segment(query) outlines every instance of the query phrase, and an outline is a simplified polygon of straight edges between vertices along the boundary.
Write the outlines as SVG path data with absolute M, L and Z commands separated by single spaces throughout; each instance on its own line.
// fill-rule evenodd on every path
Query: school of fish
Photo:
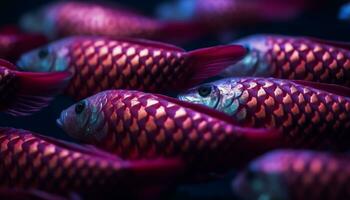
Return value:
M 17 26 L 6 26 L 0 29 L 0 112 L 14 119 L 36 114 L 45 108 L 52 112 L 50 105 L 57 95 L 67 96 L 73 104 L 67 108 L 63 108 L 55 123 L 74 143 L 46 136 L 51 133 L 11 127 L 0 127 L 0 199 L 44 199 L 49 200 L 84 199 L 167 199 L 180 183 L 193 183 L 218 178 L 232 170 L 238 170 L 231 183 L 230 190 L 241 199 L 326 199 L 349 199 L 350 169 L 350 156 L 348 152 L 350 143 L 350 45 L 345 42 L 327 40 L 306 36 L 259 34 L 243 37 L 225 45 L 220 44 L 189 50 L 181 48 L 184 43 L 212 35 L 219 36 L 228 30 L 264 23 L 279 23 L 294 19 L 304 13 L 317 10 L 326 5 L 326 1 L 276 0 L 187 0 L 170 0 L 154 9 L 157 17 L 147 16 L 113 3 L 66 1 L 55 2 L 24 14 L 20 18 Z M 350 19 L 350 7 L 347 3 L 340 10 L 338 19 L 345 21 Z

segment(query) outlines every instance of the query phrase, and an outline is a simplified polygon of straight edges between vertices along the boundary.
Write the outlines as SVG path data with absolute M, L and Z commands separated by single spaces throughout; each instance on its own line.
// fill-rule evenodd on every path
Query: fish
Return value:
M 296 200 L 306 199 L 315 200 L 321 199 L 325 200 L 338 199 L 349 199 L 350 195 L 346 186 L 349 184 L 350 178 L 349 170 L 350 158 L 348 154 L 342 153 L 337 153 L 295 150 L 278 150 L 266 154 L 250 163 L 247 168 L 236 177 L 233 182 L 232 187 L 235 192 L 244 199 L 282 199 L 287 200 L 291 199 Z
M 167 21 L 161 21 L 154 18 L 148 17 L 141 14 L 136 11 L 111 3 L 72 1 L 61 1 L 52 3 L 25 14 L 21 18 L 19 22 L 21 28 L 27 32 L 32 33 L 38 33 L 43 34 L 52 40 L 75 35 L 97 35 L 110 36 L 115 38 L 128 37 L 144 38 L 168 41 L 186 41 L 201 35 L 200 31 L 195 24 L 189 23 L 183 23 Z
M 248 51 L 247 55 L 239 62 L 225 69 L 221 76 L 226 77 L 240 77 L 245 76 L 270 77 L 293 80 L 301 80 L 341 85 L 350 87 L 350 46 L 345 42 L 328 41 L 316 38 L 275 35 L 252 35 L 234 42 L 236 44 L 244 45 Z
M 77 100 L 82 99 L 108 89 L 132 89 L 153 92 L 163 92 L 172 89 L 180 90 L 183 88 L 187 88 L 200 82 L 209 77 L 217 75 L 221 71 L 230 64 L 235 62 L 242 58 L 246 52 L 245 47 L 234 45 L 215 46 L 213 47 L 200 49 L 188 52 L 175 46 L 163 43 L 138 39 L 112 39 L 108 37 L 85 36 L 78 36 L 64 39 L 31 51 L 23 55 L 16 64 L 22 71 L 45 72 L 68 71 L 73 74 L 73 76 L 66 90 L 66 94 Z
M 54 195 L 69 196 L 75 193 L 79 195 L 83 198 L 101 197 L 122 196 L 131 197 L 142 189 L 161 184 L 165 185 L 169 184 L 182 174 L 182 164 L 174 159 L 160 159 L 133 161 L 124 160 L 91 146 L 85 146 L 56 139 L 41 135 L 37 133 L 21 129 L 7 128 L 0 128 L 0 155 L 1 159 L 0 164 L 0 187 L 43 191 Z
M 310 2 L 297 0 L 281 1 L 277 0 L 259 0 L 255 1 L 233 0 L 174 0 L 161 4 L 157 7 L 156 14 L 161 20 L 186 21 L 192 21 L 198 23 L 207 28 L 207 31 L 215 32 L 231 28 L 236 28 L 244 26 L 255 25 L 258 23 L 267 22 L 278 22 L 290 20 L 296 18 L 305 10 L 309 8 Z
M 343 21 L 349 21 L 350 17 L 350 3 L 345 3 L 347 4 L 342 5 L 339 11 L 338 18 L 339 19 Z
M 0 59 L 0 111 L 15 116 L 26 116 L 38 111 L 47 106 L 55 96 L 63 92 L 64 88 L 66 87 L 71 76 L 71 74 L 67 72 L 38 73 L 18 71 L 15 65 L 5 60 Z
M 219 171 L 238 166 L 260 153 L 279 145 L 279 136 L 276 131 L 267 129 L 260 129 L 242 128 L 233 124 L 230 117 L 217 111 L 199 105 L 191 104 L 166 96 L 129 90 L 108 90 L 82 100 L 63 111 L 57 120 L 57 124 L 70 136 L 83 143 L 90 144 L 123 158 L 132 160 L 149 159 L 160 157 L 169 158 L 177 157 L 182 160 L 189 171 L 193 169 L 200 174 L 210 171 Z
M 270 78 L 248 77 L 240 78 L 228 78 L 200 85 L 178 95 L 178 99 L 187 102 L 203 105 L 208 107 L 230 115 L 235 122 L 243 127 L 264 128 L 275 128 L 284 134 L 285 138 L 292 147 L 322 148 L 325 143 L 333 144 L 335 148 L 339 146 L 340 149 L 347 147 L 349 140 L 347 130 L 350 126 L 350 92 L 349 88 L 330 84 L 325 84 L 303 81 Z
M 28 51 L 39 47 L 47 43 L 47 38 L 44 36 L 40 34 L 33 34 L 25 33 L 21 32 L 15 28 L 13 28 L 3 27 L 0 31 L 0 58 L 5 59 L 12 62 L 16 62 L 16 61 L 20 56 L 22 54 Z

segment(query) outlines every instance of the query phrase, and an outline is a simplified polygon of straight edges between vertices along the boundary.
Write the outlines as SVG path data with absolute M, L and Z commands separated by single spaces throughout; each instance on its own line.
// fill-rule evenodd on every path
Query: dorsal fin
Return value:
M 350 88 L 338 85 L 333 84 L 329 84 L 316 82 L 307 81 L 299 80 L 292 80 L 294 83 L 310 87 L 320 90 L 321 90 L 338 95 L 348 97 L 350 97 Z
M 317 38 L 309 37 L 304 37 L 304 39 L 310 40 L 315 42 L 323 44 L 332 46 L 348 50 L 350 50 L 350 42 L 336 41 L 326 40 Z
M 174 51 L 185 52 L 185 50 L 181 48 L 174 45 L 169 44 L 165 43 L 159 42 L 143 39 L 125 38 L 121 38 L 116 40 L 123 42 L 127 42 L 132 44 L 136 44 L 141 46 L 152 47 L 158 49 L 163 49 L 171 51 Z
M 0 66 L 4 67 L 11 70 L 17 70 L 15 65 L 10 62 L 0 58 Z

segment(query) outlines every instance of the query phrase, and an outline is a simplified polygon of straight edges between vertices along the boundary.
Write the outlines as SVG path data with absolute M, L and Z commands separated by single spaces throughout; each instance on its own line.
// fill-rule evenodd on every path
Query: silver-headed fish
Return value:
M 234 120 L 240 125 L 245 126 L 259 128 L 279 128 L 294 145 L 301 145 L 307 147 L 313 147 L 323 144 L 331 139 L 335 144 L 350 143 L 350 138 L 347 129 L 350 128 L 350 91 L 347 87 L 303 81 L 294 81 L 281 79 L 267 78 L 255 78 L 248 77 L 244 78 L 237 78 L 225 79 L 214 82 L 201 85 L 179 95 L 179 99 L 190 102 L 204 105 L 231 115 Z

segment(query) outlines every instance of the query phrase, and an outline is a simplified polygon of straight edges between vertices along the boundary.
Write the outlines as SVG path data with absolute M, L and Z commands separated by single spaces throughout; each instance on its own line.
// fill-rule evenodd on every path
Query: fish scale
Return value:
M 246 184 L 245 181 L 249 181 L 253 182 L 255 179 L 260 181 L 264 184 L 269 185 L 282 184 L 284 190 L 288 196 L 282 199 L 349 199 L 350 195 L 348 188 L 350 178 L 349 169 L 350 171 L 349 164 L 350 160 L 347 154 L 336 154 L 308 151 L 299 151 L 283 150 L 269 153 L 254 161 L 249 166 L 246 172 L 242 174 L 241 184 Z M 277 197 L 275 193 L 267 191 L 259 191 L 267 196 Z M 269 180 L 274 180 L 273 182 L 269 182 Z M 240 193 L 244 196 L 246 194 Z
M 329 93 L 315 89 L 310 88 L 299 85 L 292 82 L 287 82 L 282 80 L 262 79 L 253 79 L 239 80 L 235 83 L 243 85 L 241 89 L 245 95 L 241 96 L 243 102 L 238 109 L 238 113 L 246 113 L 244 119 L 235 118 L 239 121 L 248 126 L 261 127 L 279 127 L 285 133 L 293 138 L 298 138 L 309 139 L 310 133 L 318 132 L 323 135 L 330 131 L 338 136 L 345 134 L 345 130 L 350 127 L 350 118 L 349 114 L 350 108 L 350 99 L 340 96 L 335 96 Z
M 102 156 L 101 157 L 84 153 L 84 151 L 72 150 L 64 146 L 58 146 L 27 131 L 13 129 L 1 128 L 0 145 L 1 143 L 0 156 L 2 161 L 0 164 L 0 185 L 8 187 L 13 187 L 34 188 L 57 193 L 57 192 L 82 191 L 88 188 L 93 189 L 104 186 L 109 183 L 117 183 L 110 177 L 123 177 L 126 172 L 125 168 L 129 165 L 117 159 L 107 159 Z
M 273 76 L 277 78 L 295 79 L 313 81 L 332 83 L 349 85 L 350 83 L 347 77 L 350 77 L 350 54 L 347 50 L 316 42 L 307 39 L 287 37 L 282 37 L 278 38 L 274 37 L 268 37 L 266 40 L 266 44 L 271 47 L 267 53 L 268 62 L 272 64 L 273 70 Z
M 86 40 L 78 40 L 69 47 L 70 57 L 70 62 L 71 70 L 76 72 L 71 81 L 67 90 L 68 94 L 79 99 L 96 93 L 108 88 L 129 88 L 148 91 L 162 90 L 175 85 L 176 79 L 181 79 L 189 71 L 182 66 L 185 62 L 185 58 L 182 51 L 168 50 L 163 50 L 159 49 L 126 42 L 120 42 L 112 40 L 84 39 Z

